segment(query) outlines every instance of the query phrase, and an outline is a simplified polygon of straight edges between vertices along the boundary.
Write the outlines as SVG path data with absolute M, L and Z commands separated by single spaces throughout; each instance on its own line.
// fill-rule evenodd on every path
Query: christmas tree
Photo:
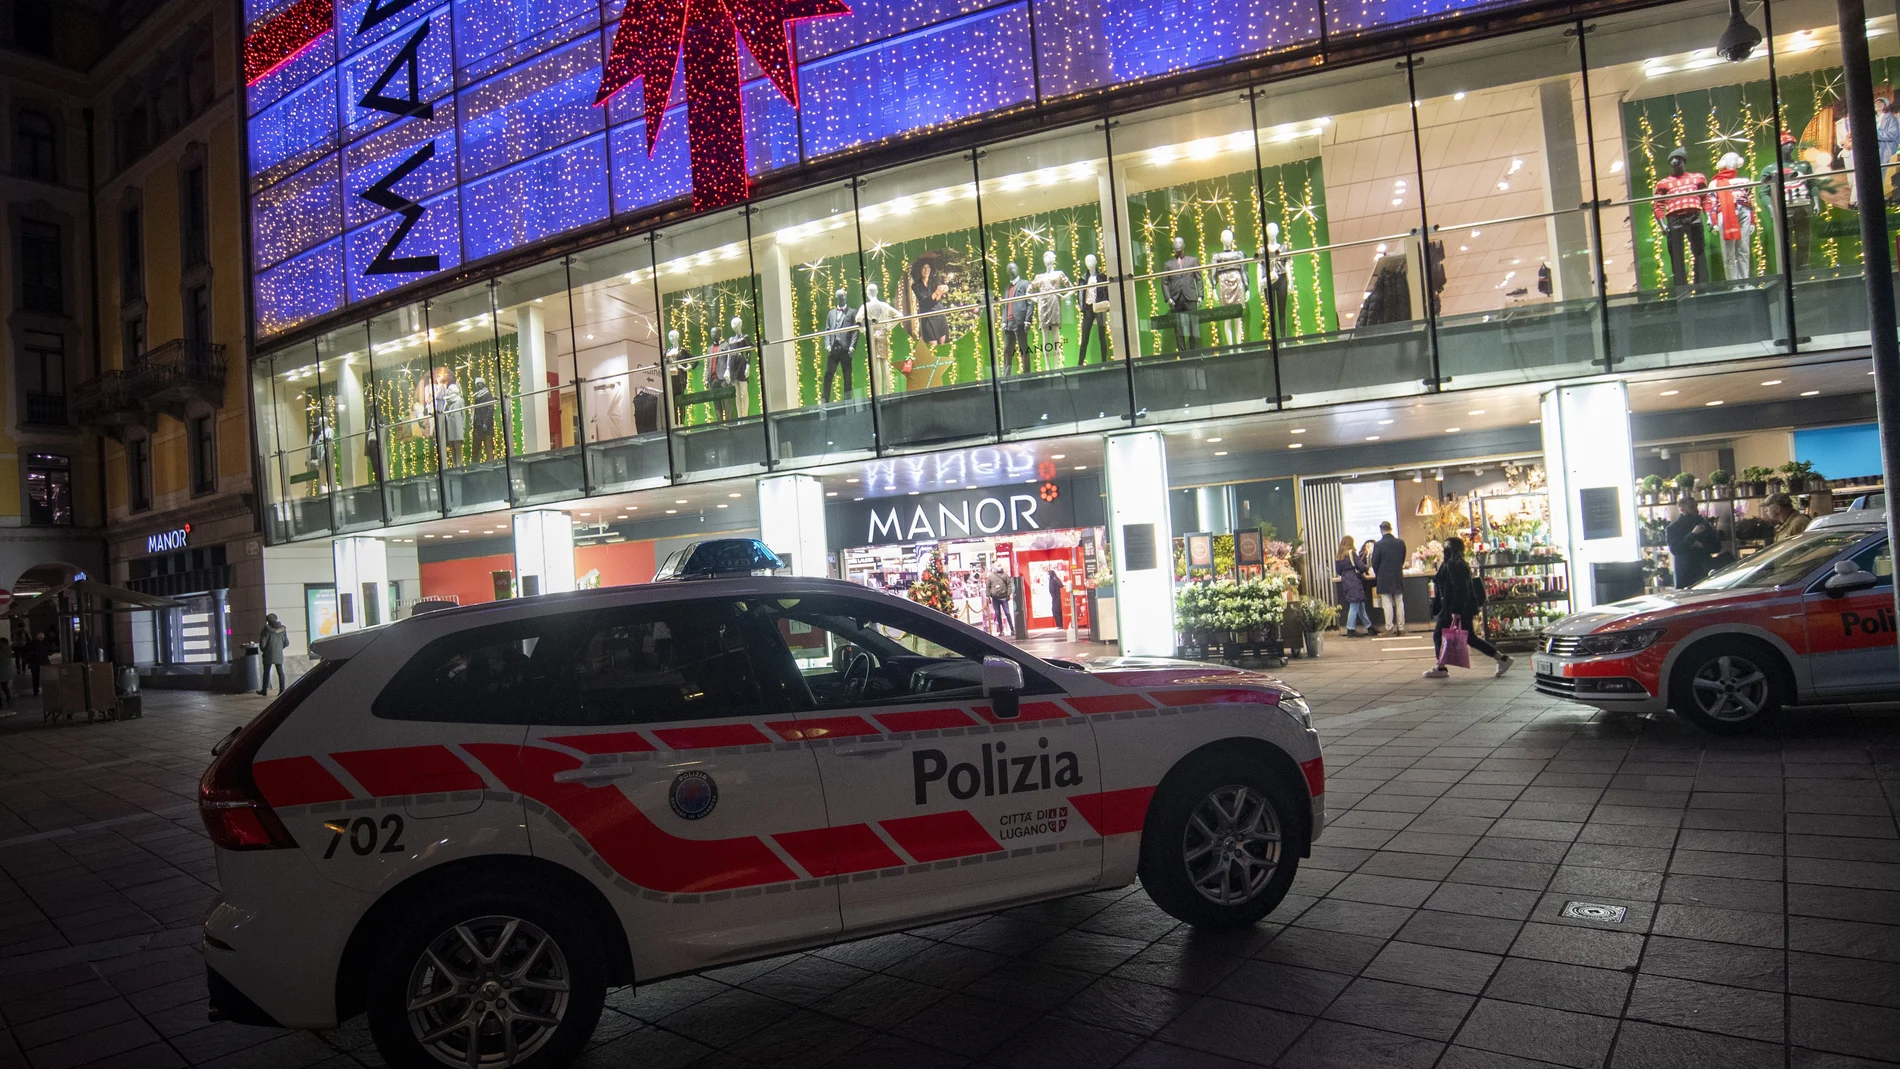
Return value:
M 948 615 L 954 613 L 954 601 L 947 574 L 943 565 L 941 553 L 933 553 L 930 563 L 916 582 L 911 585 L 908 592 L 912 600 Z

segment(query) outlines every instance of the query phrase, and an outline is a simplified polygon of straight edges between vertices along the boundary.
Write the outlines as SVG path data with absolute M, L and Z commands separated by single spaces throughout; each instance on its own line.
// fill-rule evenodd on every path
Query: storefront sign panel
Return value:
M 833 549 L 1025 534 L 1041 531 L 1098 525 L 1102 515 L 1099 493 L 1077 494 L 1066 483 L 1052 501 L 1046 499 L 1037 486 L 1024 485 L 976 490 L 880 498 L 828 506 L 826 528 Z

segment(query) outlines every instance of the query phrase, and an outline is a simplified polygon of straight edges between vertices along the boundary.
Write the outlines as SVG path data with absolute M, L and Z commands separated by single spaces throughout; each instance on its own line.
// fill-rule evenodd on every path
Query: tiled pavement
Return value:
M 1062 1066 L 1523 1069 L 1535 1066 L 1844 1069 L 1900 1062 L 1900 711 L 1844 710 L 1805 713 L 1777 738 L 1716 740 L 1673 719 L 1605 717 L 1530 693 L 1527 673 L 1422 681 L 1416 640 L 1333 641 L 1321 662 L 1294 662 L 1284 674 L 1313 697 L 1327 747 L 1333 823 L 1280 909 L 1251 931 L 1197 934 L 1156 911 L 1137 888 L 1103 892 L 616 992 L 584 1063 L 593 1066 L 724 1064 L 1053 1067 Z M 377 1065 L 360 1019 L 333 1033 L 290 1033 L 206 1022 L 197 926 L 216 880 L 212 857 L 188 800 L 211 743 L 259 707 L 255 699 L 153 693 L 139 722 L 41 728 L 32 713 L 0 723 L 0 1067 Z M 1572 900 L 1624 907 L 1621 923 L 1564 919 Z

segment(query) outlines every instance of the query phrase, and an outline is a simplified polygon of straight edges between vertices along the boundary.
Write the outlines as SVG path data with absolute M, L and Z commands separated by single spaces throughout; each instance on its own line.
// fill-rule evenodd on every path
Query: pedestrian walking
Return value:
M 1471 627 L 1485 600 L 1482 586 L 1474 577 L 1464 556 L 1465 545 L 1462 539 L 1453 537 L 1445 541 L 1443 562 L 1433 578 L 1434 649 L 1442 661 L 1423 674 L 1428 678 L 1448 678 L 1449 672 L 1442 660 L 1445 648 L 1446 632 L 1455 627 L 1470 634 L 1464 640 L 1470 647 L 1493 658 L 1496 663 L 1495 677 L 1502 677 L 1514 663 L 1514 659 L 1501 653 Z
M 277 614 L 267 614 L 265 624 L 260 634 L 259 643 L 262 656 L 262 687 L 257 693 L 261 696 L 268 696 L 271 670 L 276 669 L 278 693 L 282 694 L 285 684 L 283 662 L 284 651 L 287 645 L 287 629 L 280 621 Z

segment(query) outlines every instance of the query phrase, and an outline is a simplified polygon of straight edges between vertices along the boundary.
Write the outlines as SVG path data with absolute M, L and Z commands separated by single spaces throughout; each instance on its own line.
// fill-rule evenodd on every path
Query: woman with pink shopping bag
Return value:
M 1495 677 L 1502 677 L 1513 664 L 1513 658 L 1501 654 L 1483 637 L 1469 630 L 1470 624 L 1484 604 L 1485 594 L 1480 582 L 1473 576 L 1464 556 L 1465 545 L 1461 539 L 1454 537 L 1445 541 L 1443 562 L 1433 579 L 1434 645 L 1437 654 L 1435 666 L 1423 674 L 1428 678 L 1448 678 L 1448 665 L 1470 668 L 1469 649 L 1473 647 L 1496 661 Z

